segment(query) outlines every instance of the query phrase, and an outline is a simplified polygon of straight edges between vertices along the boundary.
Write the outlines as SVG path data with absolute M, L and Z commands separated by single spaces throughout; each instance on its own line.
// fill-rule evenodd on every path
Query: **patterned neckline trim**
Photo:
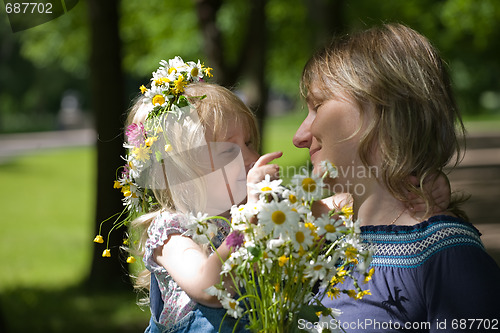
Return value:
M 471 227 L 477 230 L 472 224 L 460 218 L 448 215 L 435 215 L 424 221 L 417 223 L 413 225 L 373 225 L 361 226 L 361 233 L 388 233 L 405 232 L 405 233 L 422 230 L 428 227 L 429 225 L 437 223 L 448 223 L 446 222 L 460 223 Z

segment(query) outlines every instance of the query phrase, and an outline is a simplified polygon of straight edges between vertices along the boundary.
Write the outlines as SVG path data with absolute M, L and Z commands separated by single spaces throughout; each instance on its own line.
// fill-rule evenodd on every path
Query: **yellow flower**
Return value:
M 161 78 L 155 79 L 155 83 L 157 86 L 161 86 L 163 84 L 168 83 L 171 81 L 167 78 L 163 77 Z
M 93 241 L 96 243 L 103 243 L 104 241 L 102 236 L 101 235 L 97 235 L 97 237 L 96 235 Z
M 184 88 L 187 84 L 188 83 L 184 80 L 184 76 L 183 75 L 179 75 L 178 79 L 174 81 L 175 87 L 175 94 L 180 94 L 184 92 Z
M 158 94 L 156 95 L 152 98 L 152 104 L 154 105 L 159 104 L 160 106 L 164 104 L 165 103 L 165 99 L 163 95 Z
M 213 76 L 211 72 L 213 69 L 209 67 L 205 67 L 204 70 L 206 76 L 211 77 Z
M 373 275 L 375 271 L 374 268 L 371 268 L 368 273 L 365 274 L 365 278 L 363 282 L 366 283 L 367 283 L 371 280 Z
M 121 188 L 122 186 L 119 181 L 116 181 L 115 179 L 113 187 L 117 189 Z
M 131 256 L 129 256 L 126 261 L 127 263 L 132 264 L 136 262 L 136 261 L 135 257 Z
M 352 206 L 347 206 L 347 205 L 342 207 L 341 211 L 344 215 L 348 216 L 348 217 L 353 215 L 353 210 Z
M 147 88 L 143 85 L 141 85 L 140 88 L 141 93 L 144 94 L 147 90 Z
M 279 210 L 275 210 L 271 215 L 271 219 L 274 223 L 279 225 L 283 224 L 286 220 L 286 214 Z
M 356 298 L 357 296 L 357 294 L 355 290 L 348 290 L 344 292 L 348 295 L 348 296 L 352 298 Z
M 130 243 L 128 238 L 124 238 L 126 239 L 123 239 L 123 245 L 128 246 Z
M 193 67 L 191 70 L 191 76 L 193 77 L 197 77 L 199 73 L 199 71 L 198 67 Z
M 316 232 L 318 228 L 312 223 L 308 222 L 307 221 L 304 225 L 305 227 L 311 231 L 311 235 L 315 238 L 313 239 L 317 239 L 319 238 Z
M 140 147 L 136 147 L 132 149 L 132 152 L 139 161 L 146 162 L 148 159 L 149 161 L 149 155 L 151 152 L 151 148 L 145 145 L 141 145 Z
M 130 186 L 128 185 L 126 185 L 122 187 L 121 191 L 125 197 L 127 197 L 131 195 L 133 193 L 130 190 Z
M 333 301 L 334 297 L 336 300 L 340 295 L 341 292 L 339 288 L 333 288 L 327 292 L 327 296 L 331 298 Z
M 301 185 L 302 185 L 302 189 L 306 192 L 313 192 L 316 190 L 316 186 L 317 186 L 316 182 L 314 179 L 307 177 L 309 178 L 304 178 Z
M 153 143 L 157 141 L 159 139 L 155 136 L 151 137 L 149 137 L 145 140 L 145 144 L 147 147 L 151 147 Z
M 368 290 L 363 290 L 365 291 L 358 292 L 355 296 L 354 298 L 358 300 L 362 299 L 365 295 L 371 295 L 371 292 Z
M 350 245 L 345 250 L 345 255 L 347 259 L 353 260 L 357 254 L 358 252 L 358 250 L 354 247 Z
M 283 267 L 289 260 L 289 258 L 287 256 L 283 255 L 280 258 L 279 256 L 278 262 L 280 267 Z
M 331 279 L 331 284 L 334 285 L 338 283 L 344 283 L 346 275 L 347 275 L 347 271 L 346 270 L 342 268 L 343 269 L 338 270 L 336 275 Z
M 111 257 L 111 254 L 109 249 L 105 249 L 102 254 L 102 257 Z

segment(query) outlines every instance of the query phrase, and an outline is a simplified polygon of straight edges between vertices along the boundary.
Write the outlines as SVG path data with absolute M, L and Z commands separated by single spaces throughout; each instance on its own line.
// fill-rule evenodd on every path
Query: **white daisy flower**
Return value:
M 253 189 L 251 190 L 255 193 L 259 193 L 262 198 L 263 195 L 270 194 L 277 200 L 277 194 L 281 194 L 282 193 L 284 189 L 280 184 L 282 183 L 282 179 L 275 180 L 271 180 L 269 174 L 265 174 L 265 179 L 260 182 L 256 184 L 248 184 L 248 186 Z
M 359 234 L 360 234 L 361 231 L 360 228 L 361 221 L 359 219 L 355 221 L 352 218 L 344 216 L 340 216 L 347 228 L 352 229 L 354 233 Z
M 227 275 L 227 274 L 231 272 L 234 268 L 243 264 L 248 264 L 248 251 L 243 247 L 241 247 L 237 250 L 232 252 L 228 259 L 225 261 L 221 269 L 221 274 Z
M 300 204 L 300 202 L 297 193 L 291 189 L 285 188 L 283 192 L 282 191 L 282 196 L 284 201 L 288 202 L 293 205 L 298 204 L 296 205 Z
M 290 182 L 293 184 L 298 197 L 307 200 L 318 200 L 323 198 L 323 192 L 324 184 L 322 179 L 314 174 L 310 174 L 304 167 L 301 172 L 302 173 L 295 174 Z
M 267 248 L 272 251 L 274 251 L 282 247 L 285 242 L 285 241 L 282 237 L 275 239 L 274 238 L 269 240 L 267 243 Z
M 203 78 L 203 73 L 202 66 L 199 60 L 198 59 L 198 63 L 192 62 L 187 62 L 188 67 L 189 67 L 187 79 L 196 82 Z
M 288 232 L 297 227 L 300 217 L 287 203 L 273 201 L 269 203 L 263 204 L 258 215 L 259 222 L 267 233 L 273 235 L 273 237 L 277 238 L 281 235 L 288 235 Z
M 244 230 L 250 221 L 252 217 L 258 213 L 258 206 L 255 204 L 251 205 L 246 203 L 245 205 L 233 206 L 230 211 L 231 215 L 231 222 L 234 228 L 238 230 Z
M 163 90 L 162 88 L 158 87 L 153 87 L 145 93 L 143 103 L 146 104 L 151 104 L 156 107 L 157 106 L 163 107 L 167 106 L 168 98 L 164 95 Z
M 326 160 L 320 162 L 320 169 L 322 174 L 327 173 L 330 179 L 331 178 L 337 178 L 338 176 L 338 170 L 335 165 L 330 162 Z
M 347 229 L 344 225 L 344 220 L 342 219 L 335 220 L 335 219 L 330 217 L 326 214 L 323 214 L 322 216 L 316 219 L 314 223 L 318 228 L 317 232 L 318 236 L 324 235 L 327 240 L 333 242 L 335 241 L 345 233 Z
M 189 218 L 191 223 L 187 226 L 187 230 L 186 235 L 191 236 L 193 240 L 198 244 L 208 244 L 212 238 L 216 235 L 218 230 L 215 224 L 206 219 L 208 215 L 206 214 L 198 213 L 197 216 L 191 215 Z
M 214 285 L 204 290 L 208 295 L 215 296 L 219 299 L 223 298 L 224 294 L 228 293 L 227 292 L 224 287 L 222 281 L 222 285 Z
M 174 57 L 176 58 L 170 59 L 169 58 L 168 64 L 164 67 L 167 71 L 168 74 L 177 76 L 181 72 L 187 72 L 189 69 L 188 65 L 184 62 L 182 58 L 178 56 Z
M 306 250 L 313 244 L 314 238 L 312 234 L 310 229 L 306 228 L 303 223 L 300 223 L 298 228 L 294 230 L 290 237 L 293 246 L 296 251 L 304 251 Z
M 221 299 L 221 305 L 226 309 L 228 314 L 235 318 L 237 318 L 241 317 L 243 313 L 243 309 L 239 305 L 239 301 L 236 300 L 230 297 L 230 294 L 225 295 L 227 296 Z
M 324 332 L 324 328 L 327 328 L 327 331 L 333 333 L 339 333 L 343 332 L 342 327 L 340 322 L 337 322 L 337 320 L 342 313 L 342 311 L 333 308 L 329 308 L 329 313 L 325 313 L 321 315 L 319 321 L 315 324 L 316 332 L 320 333 Z
M 323 280 L 328 274 L 331 270 L 335 270 L 334 263 L 328 258 L 325 259 L 324 256 L 318 256 L 315 262 L 314 260 L 309 261 L 309 265 L 304 271 L 304 276 L 310 278 L 311 278 L 311 284 L 313 284 L 318 280 Z
M 155 73 L 154 71 L 152 78 L 151 79 L 151 85 L 152 89 L 158 88 L 167 89 L 168 89 L 169 83 L 173 81 L 174 77 L 171 75 L 169 75 L 167 71 L 158 69 Z

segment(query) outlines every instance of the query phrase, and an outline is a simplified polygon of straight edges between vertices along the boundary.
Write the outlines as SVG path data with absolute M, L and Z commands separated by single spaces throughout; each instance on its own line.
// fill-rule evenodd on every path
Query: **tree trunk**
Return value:
M 125 111 L 124 79 L 121 64 L 121 41 L 119 36 L 118 19 L 119 0 L 88 0 L 91 35 L 90 74 L 90 85 L 92 109 L 94 113 L 98 137 L 97 144 L 97 174 L 95 224 L 95 233 L 98 233 L 100 223 L 123 209 L 120 191 L 113 188 L 113 182 L 116 177 L 116 171 L 124 163 L 120 156 L 124 156 L 123 143 L 123 127 L 121 117 Z M 102 254 L 106 244 L 94 244 L 94 248 L 91 271 L 87 281 L 90 288 L 95 289 L 118 289 L 131 287 L 129 276 L 119 252 L 119 247 L 122 243 L 124 235 L 124 230 L 114 230 L 109 239 L 109 246 L 111 250 L 111 258 L 103 258 Z M 105 239 L 112 225 L 111 220 L 103 224 L 101 234 Z
M 345 20 L 345 0 L 308 0 L 307 2 L 309 18 L 311 25 L 307 28 L 310 28 L 311 38 L 314 48 L 320 47 L 331 40 L 335 34 L 339 34 L 344 33 L 347 27 L 347 24 Z
M 239 81 L 244 74 L 248 79 L 250 95 L 247 103 L 250 108 L 254 110 L 258 120 L 260 129 L 262 129 L 263 121 L 267 113 L 268 88 L 265 78 L 266 59 L 267 47 L 266 43 L 267 31 L 267 19 L 265 11 L 265 7 L 267 0 L 251 0 L 251 7 L 246 24 L 246 30 L 245 41 L 239 51 L 238 59 L 235 64 L 228 64 L 224 57 L 225 51 L 222 39 L 222 35 L 216 24 L 217 13 L 222 4 L 222 0 L 196 0 L 196 8 L 200 29 L 202 33 L 204 44 L 204 48 L 211 65 L 215 68 L 216 81 L 223 86 L 230 87 L 234 86 Z

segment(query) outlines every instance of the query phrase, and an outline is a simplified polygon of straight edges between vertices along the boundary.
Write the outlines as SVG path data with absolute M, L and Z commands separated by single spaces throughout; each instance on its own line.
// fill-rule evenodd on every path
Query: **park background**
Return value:
M 123 117 L 141 84 L 146 84 L 160 61 L 180 54 L 185 60 L 200 60 L 214 69 L 214 81 L 236 90 L 259 117 L 263 138 L 262 152 L 284 150 L 281 167 L 305 165 L 309 154 L 292 147 L 291 138 L 306 112 L 300 98 L 298 84 L 302 69 L 310 54 L 334 35 L 386 22 L 404 23 L 424 34 L 436 45 L 449 65 L 455 92 L 469 132 L 468 150 L 462 163 L 449 174 L 453 188 L 473 195 L 464 208 L 482 232 L 486 248 L 500 263 L 500 199 L 500 3 L 496 0 L 388 0 L 220 0 L 152 1 L 87 0 L 78 2 L 65 14 L 47 23 L 13 33 L 5 8 L 0 9 L 0 195 L 1 209 L 0 332 L 142 332 L 147 324 L 150 310 L 135 305 L 140 296 L 132 291 L 127 274 L 128 267 L 116 255 L 111 259 L 101 258 L 102 248 L 91 243 L 98 223 L 121 209 L 120 193 L 112 188 L 115 172 L 121 163 Z M 114 244 L 120 244 L 120 233 L 115 233 Z

